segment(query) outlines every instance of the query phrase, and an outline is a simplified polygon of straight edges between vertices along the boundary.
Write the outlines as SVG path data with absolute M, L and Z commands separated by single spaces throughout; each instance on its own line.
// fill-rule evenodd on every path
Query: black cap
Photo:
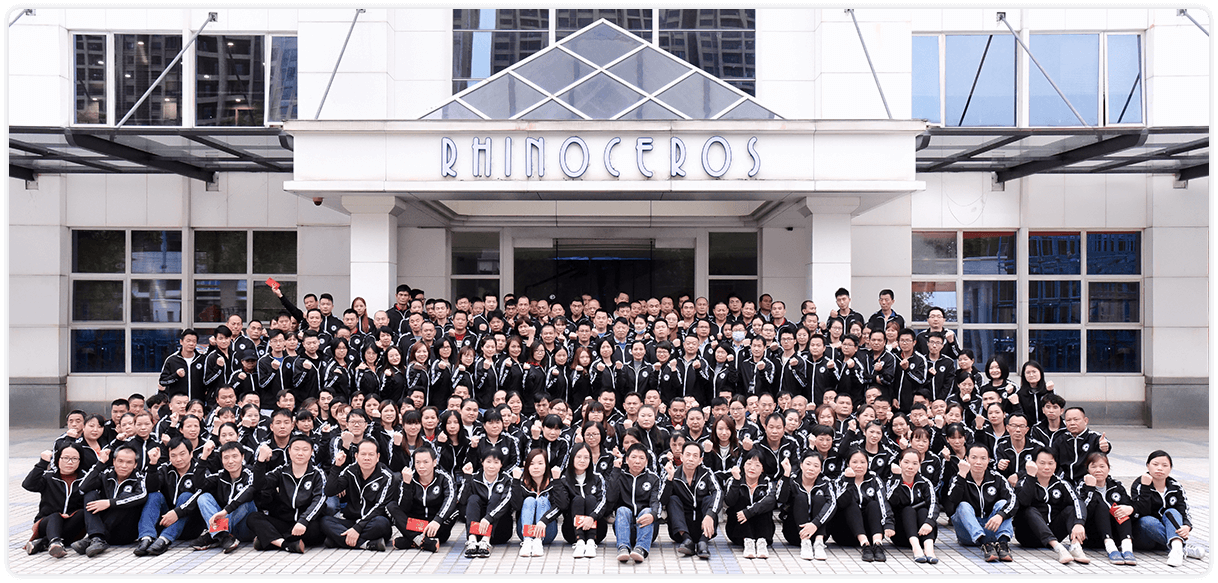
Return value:
M 239 359 L 243 361 L 246 360 L 258 360 L 258 356 L 256 351 L 252 349 L 245 349 L 240 352 Z

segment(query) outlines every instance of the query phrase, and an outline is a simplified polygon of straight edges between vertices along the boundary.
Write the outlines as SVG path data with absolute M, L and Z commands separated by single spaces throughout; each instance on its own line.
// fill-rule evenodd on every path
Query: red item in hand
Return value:
M 586 519 L 590 517 L 586 516 L 576 516 L 575 519 L 577 523 L 581 521 L 582 519 Z M 593 520 L 590 527 L 588 528 L 596 528 L 597 524 L 595 520 Z
M 541 538 L 545 533 L 543 529 L 539 529 L 536 525 L 522 525 L 522 532 L 524 537 Z
M 272 278 L 268 278 L 265 282 L 267 285 L 273 289 L 277 289 L 281 286 L 280 285 L 277 281 Z
M 414 518 L 409 518 L 407 521 L 407 530 L 414 532 L 423 533 L 428 525 L 428 521 Z
M 223 517 L 213 521 L 212 525 L 209 529 L 210 533 L 224 532 L 228 531 L 229 527 L 229 521 L 228 517 Z
M 481 536 L 490 536 L 493 526 L 489 524 L 483 529 L 480 522 L 473 522 L 470 527 L 470 534 Z M 527 533 L 527 525 L 526 528 L 526 536 L 530 536 Z
M 1122 524 L 1131 518 L 1128 516 L 1122 517 L 1118 517 L 1117 514 L 1118 505 L 1112 504 L 1110 508 L 1110 512 L 1114 517 L 1117 520 L 1118 524 Z

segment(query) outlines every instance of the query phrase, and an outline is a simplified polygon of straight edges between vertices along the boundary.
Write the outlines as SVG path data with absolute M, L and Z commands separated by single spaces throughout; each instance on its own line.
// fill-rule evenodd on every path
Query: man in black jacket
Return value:
M 670 461 L 666 468 L 668 482 L 667 486 L 668 528 L 670 537 L 678 542 L 677 553 L 686 556 L 695 554 L 702 559 L 709 559 L 709 541 L 715 537 L 717 518 L 723 499 L 721 488 L 711 471 L 702 465 L 702 447 L 696 442 L 687 442 L 682 449 L 680 471 Z
M 194 329 L 186 328 L 179 334 L 180 350 L 172 354 L 166 358 L 159 380 L 162 390 L 172 394 L 185 394 L 191 399 L 205 399 L 203 358 L 196 351 L 198 335 Z
M 83 479 L 81 491 L 85 492 L 85 521 L 88 545 L 72 546 L 76 551 L 91 558 L 103 553 L 111 544 L 128 544 L 138 537 L 138 522 L 149 491 L 158 488 L 155 473 L 149 474 L 137 469 L 138 452 L 131 446 L 125 444 L 120 446 L 112 453 L 110 463 L 97 463 Z
M 327 546 L 332 545 L 339 548 L 362 548 L 379 551 L 386 550 L 385 538 L 390 537 L 392 525 L 386 513 L 386 508 L 391 498 L 394 475 L 381 463 L 378 443 L 367 437 L 359 442 L 355 463 L 348 463 L 346 451 L 339 451 L 326 484 L 326 496 L 335 496 L 343 493 L 346 504 L 340 516 L 326 516 L 321 519 L 321 528 L 327 539 Z
M 183 436 L 171 438 L 167 447 L 168 457 L 167 464 L 164 460 L 148 471 L 157 473 L 158 490 L 150 490 L 139 520 L 139 543 L 133 552 L 136 556 L 157 555 L 163 554 L 184 531 L 190 519 L 196 515 L 197 499 L 201 495 L 206 475 L 205 468 L 194 459 L 190 445 Z M 157 537 L 157 526 L 164 527 Z

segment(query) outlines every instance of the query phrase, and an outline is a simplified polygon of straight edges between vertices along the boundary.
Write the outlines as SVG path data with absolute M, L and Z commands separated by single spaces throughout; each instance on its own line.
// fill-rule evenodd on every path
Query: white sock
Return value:
M 471 543 L 476 543 L 477 541 L 477 536 L 472 534 L 468 536 L 468 541 Z
M 1183 539 L 1175 538 L 1169 542 L 1169 546 L 1172 551 L 1178 550 L 1182 550 L 1183 546 Z
M 1110 538 L 1104 538 L 1104 544 L 1106 552 L 1109 553 L 1117 552 L 1117 546 L 1115 542 Z
M 1133 543 L 1132 538 L 1125 538 L 1121 543 L 1121 548 L 1122 552 L 1133 552 Z

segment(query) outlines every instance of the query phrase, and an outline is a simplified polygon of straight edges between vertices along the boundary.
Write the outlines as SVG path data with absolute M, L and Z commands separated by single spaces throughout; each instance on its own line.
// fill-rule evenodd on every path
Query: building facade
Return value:
M 209 329 L 231 313 L 264 320 L 280 309 L 264 280 L 275 278 L 289 295 L 330 292 L 340 310 L 362 296 L 371 310 L 386 308 L 400 282 L 439 297 L 511 292 L 567 301 L 574 293 L 726 297 L 768 294 L 794 307 L 811 298 L 825 318 L 839 286 L 851 290 L 855 309 L 870 315 L 882 288 L 895 291 L 895 309 L 920 328 L 931 305 L 945 307 L 949 324 L 981 360 L 997 353 L 1013 363 L 1039 360 L 1068 402 L 1085 405 L 1093 422 L 1207 424 L 1209 376 L 1209 179 L 1210 42 L 1197 25 L 1174 9 L 807 9 L 676 10 L 254 9 L 196 9 L 39 9 L 9 26 L 10 411 L 13 424 L 56 424 L 66 410 L 156 390 L 161 364 L 184 326 Z

